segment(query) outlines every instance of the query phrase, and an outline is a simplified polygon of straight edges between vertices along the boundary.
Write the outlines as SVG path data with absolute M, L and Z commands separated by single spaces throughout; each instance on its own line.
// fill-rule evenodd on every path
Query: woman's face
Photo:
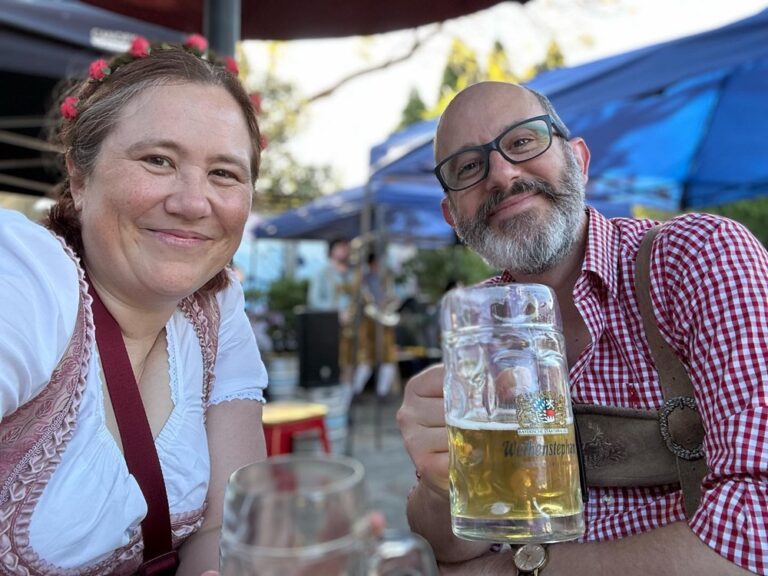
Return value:
M 85 178 L 71 173 L 73 198 L 80 213 L 86 266 L 96 284 L 124 302 L 135 302 L 143 305 L 179 300 L 201 287 L 228 263 L 239 245 L 251 204 L 252 187 L 250 170 L 252 149 L 244 115 L 231 95 L 223 88 L 189 83 L 149 88 L 127 103 L 115 128 L 103 142 L 92 173 Z

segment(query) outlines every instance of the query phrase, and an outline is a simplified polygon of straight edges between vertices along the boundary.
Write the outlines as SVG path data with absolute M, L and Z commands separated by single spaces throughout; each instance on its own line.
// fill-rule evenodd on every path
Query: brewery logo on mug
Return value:
M 538 393 L 527 393 L 516 396 L 516 404 L 519 427 L 518 433 L 522 435 L 557 434 L 563 434 L 567 431 L 566 427 L 567 423 L 566 419 L 565 400 L 563 395 L 550 392 L 542 392 Z
M 551 424 L 555 423 L 556 412 L 554 401 L 550 398 L 541 396 L 533 401 L 533 407 L 536 412 L 537 419 L 542 423 Z

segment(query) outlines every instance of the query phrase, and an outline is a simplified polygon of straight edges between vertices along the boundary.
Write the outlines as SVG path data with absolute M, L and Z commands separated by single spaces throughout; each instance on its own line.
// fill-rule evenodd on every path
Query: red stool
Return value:
M 318 430 L 322 447 L 325 453 L 331 453 L 325 423 L 325 418 L 328 409 L 324 404 L 290 401 L 279 401 L 266 404 L 263 409 L 262 419 L 268 456 L 292 453 L 292 438 L 295 433 L 311 430 Z

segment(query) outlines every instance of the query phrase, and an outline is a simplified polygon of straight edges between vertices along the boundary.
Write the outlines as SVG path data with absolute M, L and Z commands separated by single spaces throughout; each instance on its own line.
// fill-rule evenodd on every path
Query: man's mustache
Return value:
M 546 181 L 539 179 L 527 179 L 525 180 L 516 180 L 505 192 L 491 195 L 483 202 L 478 211 L 477 218 L 482 221 L 486 220 L 496 207 L 511 197 L 517 195 L 530 192 L 534 192 L 542 194 L 551 200 L 555 199 L 560 195 L 556 189 Z

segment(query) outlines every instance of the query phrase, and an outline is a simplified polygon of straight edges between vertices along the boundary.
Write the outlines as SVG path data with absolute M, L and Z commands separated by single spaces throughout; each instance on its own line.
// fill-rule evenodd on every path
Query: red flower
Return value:
M 150 45 L 149 41 L 145 38 L 141 36 L 136 36 L 133 41 L 130 48 L 129 52 L 132 57 L 137 58 L 144 58 L 150 54 Z
M 239 74 L 239 69 L 236 61 L 233 57 L 229 56 L 225 56 L 223 60 L 224 65 L 226 69 L 236 76 Z
M 72 120 L 76 118 L 79 112 L 78 108 L 79 102 L 78 98 L 74 96 L 70 96 L 65 98 L 62 102 L 60 106 L 60 111 L 63 117 L 68 120 Z
M 262 100 L 261 96 L 259 92 L 253 92 L 249 94 L 249 98 L 251 102 L 255 112 L 257 115 L 261 113 L 262 105 Z
M 188 36 L 184 42 L 184 47 L 188 49 L 196 52 L 202 54 L 207 50 L 208 46 L 208 42 L 204 36 L 197 34 L 193 34 Z
M 94 80 L 99 81 L 103 80 L 107 76 L 111 73 L 108 63 L 103 59 L 98 59 L 90 64 L 89 71 L 89 77 Z
M 259 147 L 262 151 L 267 148 L 268 144 L 268 140 L 266 136 L 262 133 L 259 138 Z

